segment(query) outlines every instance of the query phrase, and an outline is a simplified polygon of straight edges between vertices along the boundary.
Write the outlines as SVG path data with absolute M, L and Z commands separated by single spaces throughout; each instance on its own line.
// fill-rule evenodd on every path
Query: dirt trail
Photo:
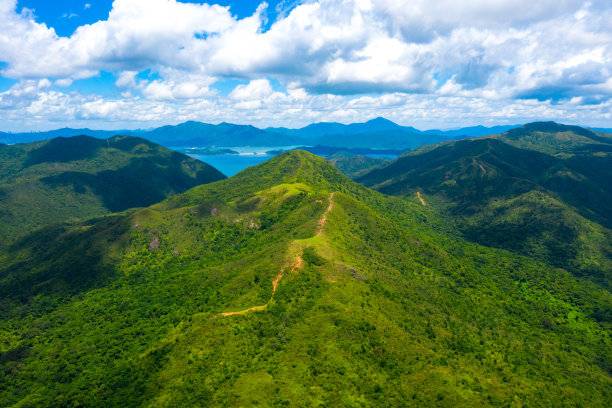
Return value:
M 268 304 L 273 298 L 281 279 L 284 277 L 287 266 L 284 266 L 279 274 L 273 279 L 272 284 L 273 291 L 270 300 L 265 305 L 254 306 L 240 311 L 219 313 L 218 316 L 230 316 L 248 313 L 248 312 L 253 311 L 262 310 L 266 308 Z M 334 205 L 333 201 L 334 193 L 331 193 L 328 198 L 329 202 L 328 206 L 321 218 L 319 220 L 316 235 L 322 234 L 323 228 L 327 221 L 327 216 L 332 209 Z M 304 267 L 304 262 L 302 256 L 304 251 L 300 251 L 296 256 L 295 260 L 290 266 L 289 273 L 296 273 Z M 421 200 L 424 206 L 426 204 Z M 318 203 L 323 201 L 317 200 Z
M 483 176 L 487 174 L 487 172 L 486 170 L 482 164 L 477 162 L 475 158 L 473 158 L 473 163 L 474 165 L 478 165 L 483 173 Z
M 224 312 L 218 314 L 221 316 L 230 316 L 234 315 L 243 314 L 252 311 L 262 310 L 266 308 L 269 302 L 269 300 L 266 304 L 252 307 L 240 311 L 230 312 Z M 303 268 L 303 260 L 302 255 L 303 251 L 300 251 L 297 255 L 295 261 L 291 266 L 290 270 L 291 274 L 296 272 Z M 285 275 L 286 267 L 283 267 L 278 275 L 273 279 L 272 284 L 273 289 L 272 294 L 270 300 L 272 300 L 277 289 L 278 285 L 280 281 Z
M 319 221 L 316 235 L 318 236 L 318 235 L 322 234 L 324 225 L 326 224 L 327 220 L 327 216 L 331 210 L 332 210 L 334 205 L 333 201 L 334 193 L 331 193 L 328 198 L 329 202 L 328 206 L 326 210 Z
M 420 192 L 417 192 L 418 199 L 420 200 L 423 206 L 426 206 L 426 204 L 424 200 L 421 196 Z

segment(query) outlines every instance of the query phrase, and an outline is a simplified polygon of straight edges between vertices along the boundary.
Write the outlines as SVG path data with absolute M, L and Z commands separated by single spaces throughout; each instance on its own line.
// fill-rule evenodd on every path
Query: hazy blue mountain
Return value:
M 381 117 L 379 117 L 363 123 L 344 124 L 333 122 L 326 122 L 314 123 L 299 129 L 277 128 L 267 128 L 266 130 L 283 134 L 296 136 L 302 138 L 315 140 L 327 135 L 335 135 L 356 134 L 377 132 L 400 131 L 417 134 L 422 132 L 412 127 L 404 127 Z
M 282 127 L 261 129 L 250 125 L 238 125 L 224 122 L 216 125 L 206 123 L 191 121 L 176 125 L 164 126 L 150 130 L 99 130 L 66 128 L 43 132 L 9 133 L 0 132 L 0 143 L 23 143 L 59 137 L 69 137 L 79 135 L 86 135 L 98 138 L 107 138 L 116 135 L 131 135 L 141 137 L 168 147 L 189 146 L 205 147 L 218 146 L 228 147 L 247 146 L 286 146 L 311 145 L 334 146 L 344 148 L 363 148 L 412 149 L 444 141 L 504 133 L 516 129 L 523 129 L 518 125 L 509 125 L 488 127 L 476 126 L 450 130 L 430 130 L 422 131 L 410 126 L 402 126 L 383 118 L 379 117 L 363 123 L 344 124 L 332 122 L 314 123 L 299 129 L 291 129 Z
M 38 132 L 22 132 L 18 133 L 0 132 L 0 142 L 7 144 L 22 143 L 27 143 L 55 138 L 58 137 L 69 137 L 85 135 L 97 138 L 104 139 L 117 135 L 141 135 L 144 131 L 134 130 L 112 130 L 108 131 L 104 130 L 94 130 L 86 128 L 80 129 L 64 128 L 54 130 Z
M 296 138 L 286 135 L 265 131 L 249 125 L 239 125 L 224 123 L 216 125 L 191 121 L 174 126 L 164 126 L 147 131 L 133 130 L 102 131 L 87 129 L 75 129 L 67 128 L 44 132 L 18 133 L 0 133 L 0 142 L 7 143 L 25 143 L 57 137 L 69 137 L 79 135 L 85 135 L 100 138 L 107 138 L 117 135 L 135 135 L 167 147 L 188 146 L 222 146 L 226 147 L 245 146 L 283 146 L 299 144 Z
M 449 136 L 457 136 L 476 137 L 489 135 L 502 133 L 514 128 L 520 127 L 522 125 L 507 125 L 487 127 L 481 125 L 477 126 L 467 127 L 457 129 L 449 130 L 444 130 L 444 131 L 435 129 L 424 131 L 428 134 L 433 134 Z
M 145 133 L 142 136 L 154 142 L 167 146 L 222 146 L 226 147 L 247 146 L 281 146 L 294 145 L 299 142 L 298 139 L 290 135 L 283 135 L 260 129 L 250 125 L 239 125 L 227 123 L 222 123 L 215 125 L 191 121 L 174 126 L 164 126 Z

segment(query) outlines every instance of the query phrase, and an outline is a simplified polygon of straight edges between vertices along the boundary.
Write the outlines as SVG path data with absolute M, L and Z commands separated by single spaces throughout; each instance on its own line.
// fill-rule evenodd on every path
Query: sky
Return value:
M 612 127 L 612 3 L 608 0 L 579 1 L 575 0 L 332 0 L 220 1 L 132 0 L 98 1 L 0 0 L 0 131 L 30 131 L 72 127 L 103 129 L 142 129 L 194 120 L 212 123 L 227 122 L 263 126 L 299 127 L 320 121 L 362 122 L 378 116 L 421 129 L 447 129 L 481 124 L 487 126 L 546 120 L 596 127 Z

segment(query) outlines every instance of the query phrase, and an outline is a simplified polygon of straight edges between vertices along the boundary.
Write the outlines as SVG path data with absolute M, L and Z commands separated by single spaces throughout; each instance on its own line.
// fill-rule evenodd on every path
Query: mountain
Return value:
M 390 162 L 390 159 L 381 158 L 377 158 L 353 154 L 346 151 L 339 151 L 327 157 L 327 158 L 335 167 L 348 177 L 352 179 L 368 172 L 375 168 L 381 167 Z
M 612 128 L 589 128 L 592 130 L 598 132 L 607 133 L 611 134 L 612 132 Z
M 467 242 L 431 207 L 383 195 L 350 181 L 324 159 L 299 150 L 279 155 L 225 180 L 192 188 L 151 207 L 76 226 L 56 226 L 35 232 L 0 253 L 0 366 L 0 405 L 5 406 L 385 406 L 496 406 L 512 404 L 536 406 L 609 406 L 612 401 L 612 355 L 611 351 L 612 293 L 600 286 L 529 258 Z
M 560 124 L 553 122 L 536 122 L 528 124 L 493 137 L 520 148 L 535 150 L 545 153 L 559 156 L 563 156 L 597 152 L 612 152 L 612 135 L 597 132 L 576 126 L 571 126 Z
M 443 140 L 448 140 L 449 137 L 422 132 L 412 127 L 406 127 L 398 125 L 384 118 L 379 117 L 363 123 L 344 124 L 336 123 L 315 123 L 300 129 L 270 128 L 266 130 L 300 138 L 312 144 L 327 146 L 335 146 L 343 148 L 365 148 L 412 149 L 427 144 L 436 143 Z
M 415 149 L 421 146 L 433 144 L 448 140 L 454 140 L 477 136 L 490 135 L 504 132 L 520 125 L 509 125 L 489 127 L 477 126 L 444 131 L 440 130 L 433 130 L 421 131 L 411 126 L 401 126 L 383 118 L 379 117 L 363 123 L 355 123 L 347 125 L 336 123 L 315 123 L 300 129 L 274 128 L 266 128 L 267 131 L 276 132 L 280 134 L 289 135 L 307 140 L 314 144 L 326 146 L 336 146 L 346 148 L 368 148 L 407 149 Z
M 346 148 L 365 148 L 388 149 L 399 149 L 401 150 L 414 149 L 424 145 L 432 144 L 451 139 L 453 139 L 442 135 L 423 134 L 401 129 L 394 131 L 385 131 L 339 134 L 329 134 L 313 141 L 315 144 L 330 146 L 336 146 Z
M 125 210 L 134 207 L 147 206 L 162 200 L 172 194 L 182 192 L 197 185 L 226 178 L 223 174 L 207 164 L 140 138 L 116 136 L 103 140 L 87 136 L 67 137 L 32 143 L 0 146 L 0 234 L 5 238 L 0 246 L 7 245 L 6 240 L 47 225 L 77 218 L 83 219 Z
M 356 180 L 384 193 L 414 198 L 416 194 L 423 194 L 447 209 L 448 213 L 468 238 L 483 244 L 508 249 L 544 260 L 555 267 L 563 267 L 580 276 L 588 276 L 612 287 L 612 212 L 608 204 L 612 195 L 612 162 L 608 150 L 611 145 L 585 129 L 546 124 L 531 124 L 494 137 L 449 142 L 407 153 L 382 169 L 375 169 Z M 530 148 L 519 148 L 507 143 Z
M 107 131 L 103 130 L 81 129 L 63 128 L 49 131 L 13 133 L 0 132 L 0 141 L 6 144 L 23 143 L 28 143 L 36 141 L 46 140 L 59 137 L 69 137 L 86 135 L 89 136 L 102 139 L 109 138 L 116 135 L 137 135 L 141 133 L 141 131 L 115 130 Z
M 347 125 L 335 122 L 323 122 L 311 124 L 299 129 L 277 128 L 267 128 L 268 131 L 291 135 L 307 139 L 317 139 L 323 136 L 333 134 L 351 134 L 373 132 L 378 132 L 404 130 L 411 130 L 417 132 L 417 130 L 411 127 L 403 127 L 383 118 L 379 117 L 363 123 L 355 123 Z
M 273 128 L 260 129 L 253 126 L 224 123 L 216 125 L 192 121 L 173 126 L 164 126 L 150 130 L 113 130 L 109 131 L 66 128 L 43 132 L 9 133 L 0 132 L 0 143 L 20 143 L 44 140 L 56 137 L 68 137 L 80 135 L 86 135 L 98 138 L 107 138 L 116 135 L 138 136 L 168 147 L 192 146 L 201 147 L 221 146 L 226 147 L 251 146 L 297 146 L 307 143 L 312 145 L 337 146 L 342 147 L 412 149 L 423 145 L 473 136 L 498 133 L 513 126 L 500 126 L 489 128 L 480 126 L 448 131 L 430 130 L 424 132 L 409 126 L 401 126 L 383 118 L 379 117 L 363 123 L 344 124 L 338 123 L 315 123 L 299 129 Z
M 506 132 L 514 128 L 520 127 L 522 125 L 504 125 L 487 127 L 481 125 L 477 126 L 467 127 L 457 129 L 447 130 L 441 131 L 436 129 L 423 132 L 429 134 L 444 135 L 450 137 L 476 137 L 497 134 Z
M 116 135 L 130 135 L 140 137 L 167 147 L 190 146 L 222 146 L 226 147 L 247 146 L 282 146 L 295 145 L 301 143 L 293 137 L 267 131 L 248 125 L 239 125 L 224 123 L 216 125 L 198 122 L 190 121 L 174 126 L 164 126 L 150 130 L 132 130 L 102 131 L 86 129 L 73 129 L 67 128 L 44 132 L 18 133 L 0 133 L 0 142 L 11 143 L 19 143 L 43 140 L 55 137 L 69 137 L 79 135 L 86 135 L 99 138 L 107 138 Z
M 166 146 L 222 146 L 226 147 L 247 146 L 281 146 L 294 145 L 299 143 L 298 139 L 287 135 L 281 135 L 263 130 L 257 128 L 249 125 L 238 125 L 226 123 L 215 125 L 191 121 L 175 126 L 164 126 L 145 133 L 141 136 L 147 139 Z

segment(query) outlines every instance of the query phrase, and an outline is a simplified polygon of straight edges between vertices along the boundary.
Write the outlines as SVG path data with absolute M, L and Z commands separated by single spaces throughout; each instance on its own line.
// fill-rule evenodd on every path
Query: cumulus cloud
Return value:
M 124 118 L 126 111 L 139 118 L 170 114 L 178 118 L 193 118 L 190 109 L 198 105 L 202 116 L 218 117 L 236 108 L 238 117 L 257 121 L 266 115 L 293 123 L 299 118 L 351 120 L 378 115 L 414 122 L 407 114 L 445 118 L 453 111 L 457 116 L 483 117 L 482 103 L 496 108 L 488 114 L 498 118 L 500 111 L 509 118 L 532 117 L 544 118 L 587 110 L 593 118 L 605 120 L 610 114 L 612 59 L 611 7 L 607 0 L 554 0 L 438 1 L 351 0 L 285 1 L 277 6 L 279 16 L 270 26 L 266 25 L 266 4 L 262 3 L 251 17 L 237 19 L 229 8 L 216 5 L 185 3 L 174 0 L 115 0 L 107 20 L 79 27 L 70 37 L 59 37 L 52 28 L 36 21 L 29 10 L 18 13 L 16 0 L 0 0 L 0 61 L 5 62 L 0 75 L 20 80 L 17 86 L 1 94 L 0 105 L 4 110 L 41 102 L 42 95 L 46 95 L 45 103 L 67 103 L 67 111 L 84 118 Z M 79 109 L 63 98 L 85 103 L 82 95 L 63 94 L 57 87 L 69 87 L 72 81 L 98 75 L 102 70 L 116 74 L 115 85 L 125 98 L 122 104 L 96 99 Z M 225 97 L 210 88 L 217 81 L 229 78 L 245 80 Z M 273 89 L 269 79 L 275 79 L 285 91 L 280 92 Z M 155 72 L 153 79 L 138 78 L 142 71 Z M 453 101 L 461 101 L 473 110 L 461 110 Z M 50 83 L 46 88 L 38 85 L 43 79 Z

